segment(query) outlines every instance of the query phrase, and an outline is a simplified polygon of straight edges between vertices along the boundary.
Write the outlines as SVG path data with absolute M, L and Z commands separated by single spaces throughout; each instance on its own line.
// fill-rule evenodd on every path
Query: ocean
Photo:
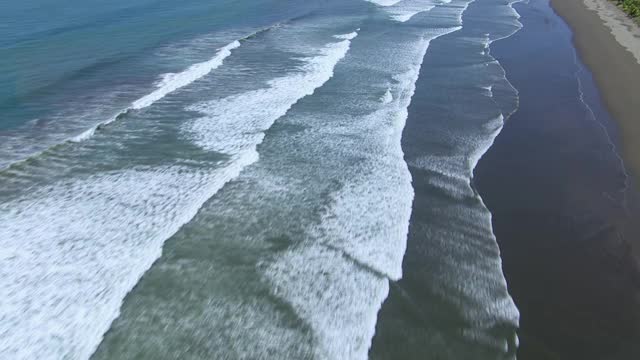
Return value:
M 510 82 L 519 90 L 519 107 L 473 172 L 477 188 L 492 214 L 494 229 L 501 251 L 505 276 L 509 284 L 509 291 L 520 311 L 518 359 L 576 359 L 587 360 L 640 358 L 638 319 L 638 266 L 632 250 L 638 238 L 640 213 L 638 192 L 634 186 L 633 170 L 621 155 L 622 137 L 627 135 L 604 101 L 605 90 L 598 87 L 589 70 L 572 44 L 574 34 L 545 0 L 515 5 L 525 26 L 516 35 L 492 45 L 492 52 L 506 69 Z
M 394 347 L 393 339 L 372 347 L 374 335 L 410 332 L 384 320 L 383 303 L 401 297 L 415 313 L 423 332 L 405 334 L 424 344 L 416 358 L 461 359 L 514 359 L 519 313 L 508 293 L 489 213 L 472 184 L 473 169 L 518 105 L 517 91 L 490 52 L 490 43 L 514 34 L 521 26 L 511 3 L 500 0 L 304 0 L 186 0 L 179 3 L 160 0 L 93 2 L 71 0 L 55 3 L 38 0 L 2 4 L 0 23 L 0 112 L 0 283 L 0 359 L 341 359 L 396 358 L 405 351 Z M 421 295 L 412 295 L 395 285 L 404 277 Z M 405 125 L 411 111 L 419 121 Z

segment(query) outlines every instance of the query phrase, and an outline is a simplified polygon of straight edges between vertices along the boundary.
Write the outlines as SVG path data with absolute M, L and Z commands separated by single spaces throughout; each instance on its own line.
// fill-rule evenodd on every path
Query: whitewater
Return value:
M 55 61 L 70 68 L 47 69 L 59 77 L 15 101 L 16 125 L 0 131 L 0 359 L 172 359 L 235 358 L 365 359 L 378 356 L 380 338 L 389 328 L 379 315 L 396 291 L 403 291 L 411 312 L 428 314 L 433 305 L 403 288 L 403 278 L 426 276 L 420 286 L 448 309 L 439 321 L 425 321 L 415 338 L 437 357 L 438 345 L 420 338 L 434 327 L 464 322 L 463 330 L 428 333 L 456 352 L 474 346 L 509 356 L 519 316 L 506 290 L 488 213 L 471 187 L 472 170 L 514 108 L 517 95 L 488 49 L 491 42 L 515 32 L 518 15 L 496 0 L 476 0 L 488 9 L 484 19 L 499 13 L 499 20 L 463 22 L 470 0 L 318 0 L 283 4 L 279 1 L 219 3 L 189 0 L 179 9 L 163 4 L 117 2 L 104 8 L 78 9 L 87 13 L 39 34 L 71 59 L 77 59 L 73 36 L 92 38 L 86 53 L 92 64 Z M 439 111 L 425 111 L 420 131 L 405 135 L 409 115 L 432 103 Z M 429 197 L 435 215 L 414 219 L 415 204 Z M 407 255 L 422 256 L 427 270 L 407 268 Z M 418 85 L 424 73 L 439 86 L 421 92 Z M 455 98 L 477 107 L 454 112 Z M 137 19 L 126 27 L 118 21 L 125 15 Z M 415 251 L 416 234 L 428 248 Z M 92 18 L 104 28 L 77 22 Z M 415 186 L 425 173 L 427 186 Z
M 191 132 L 215 148 L 228 154 L 230 158 L 215 171 L 196 171 L 182 167 L 137 168 L 51 185 L 16 201 L 1 204 L 0 232 L 2 267 L 2 301 L 0 305 L 3 339 L 0 345 L 0 354 L 10 354 L 14 359 L 42 358 L 86 358 L 93 353 L 103 334 L 117 316 L 123 298 L 162 252 L 162 243 L 195 215 L 202 204 L 244 168 L 259 159 L 255 148 L 262 140 L 264 131 L 297 100 L 312 93 L 332 76 L 332 69 L 347 53 L 352 33 L 343 40 L 322 50 L 323 54 L 308 60 L 309 65 L 302 68 L 300 74 L 293 74 L 272 83 L 272 92 L 264 100 L 254 94 L 244 95 L 258 101 L 256 109 L 276 96 L 283 86 L 302 83 L 306 86 L 284 98 L 281 107 L 266 113 L 250 112 L 245 124 L 227 112 L 219 119 L 200 119 L 216 126 L 216 131 L 197 125 Z M 220 57 L 205 64 L 197 64 L 172 79 L 156 91 L 134 103 L 133 108 L 148 106 L 172 91 L 204 75 L 222 62 Z M 221 131 L 229 119 L 235 120 L 234 124 Z M 228 49 L 223 51 L 221 57 L 230 56 Z M 246 138 L 244 132 L 251 132 L 254 136 Z M 14 239 L 29 239 L 17 244 Z M 33 226 L 43 220 L 42 226 Z M 247 111 L 239 106 L 230 107 Z

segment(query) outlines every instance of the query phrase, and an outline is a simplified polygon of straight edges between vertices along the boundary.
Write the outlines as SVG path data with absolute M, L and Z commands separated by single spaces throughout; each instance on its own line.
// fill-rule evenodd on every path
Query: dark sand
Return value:
M 624 160 L 638 172 L 640 149 L 638 118 L 632 111 L 640 98 L 640 74 L 631 55 L 627 55 L 600 22 L 599 18 L 584 9 L 580 0 L 560 0 L 555 3 L 576 27 L 580 58 L 575 59 L 571 31 L 549 6 L 547 0 L 531 0 L 530 4 L 515 4 L 525 28 L 514 36 L 492 44 L 492 52 L 506 69 L 508 78 L 520 92 L 520 108 L 508 121 L 492 148 L 484 156 L 475 171 L 475 182 L 486 204 L 492 213 L 494 230 L 502 252 L 503 268 L 512 295 L 521 312 L 519 359 L 609 360 L 640 359 L 640 271 L 637 258 L 631 254 L 639 247 L 640 206 L 633 181 L 625 181 L 625 171 L 616 152 L 619 137 L 625 145 Z M 580 69 L 579 78 L 588 108 L 581 100 L 576 70 Z M 595 80 L 584 66 L 582 60 L 594 71 Z M 589 109 L 595 114 L 595 122 Z
M 593 11 L 589 10 L 581 0 L 551 0 L 551 4 L 554 9 L 570 26 L 574 33 L 574 42 L 583 61 L 591 71 L 601 92 L 605 105 L 616 121 L 620 128 L 625 161 L 635 177 L 636 185 L 640 185 L 640 66 L 633 54 L 618 43 L 608 27 L 604 26 L 602 19 Z

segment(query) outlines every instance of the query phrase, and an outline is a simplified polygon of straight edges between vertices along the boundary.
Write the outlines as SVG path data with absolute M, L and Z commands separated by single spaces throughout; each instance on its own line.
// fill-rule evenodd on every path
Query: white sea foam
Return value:
M 111 118 L 95 126 L 72 138 L 71 141 L 79 142 L 87 139 L 94 135 L 99 126 L 108 124 L 116 120 L 120 116 L 132 110 L 137 110 L 145 108 L 149 106 L 173 92 L 192 83 L 206 75 L 223 64 L 223 61 L 230 55 L 232 50 L 240 46 L 240 41 L 235 41 L 217 50 L 217 54 L 209 60 L 204 62 L 194 64 L 185 70 L 179 73 L 171 73 L 163 74 L 156 90 L 136 100 L 127 108 Z
M 388 293 L 389 279 L 398 280 L 402 274 L 402 261 L 405 251 L 413 194 L 411 179 L 401 146 L 401 137 L 423 58 L 432 39 L 458 29 L 458 28 L 436 30 L 414 43 L 407 44 L 407 51 L 398 51 L 404 58 L 394 58 L 397 69 L 384 69 L 395 75 L 381 102 L 371 99 L 375 111 L 356 116 L 342 115 L 309 133 L 318 138 L 308 143 L 321 142 L 323 151 L 336 152 L 345 157 L 343 161 L 354 162 L 345 172 L 340 188 L 332 192 L 319 223 L 308 226 L 306 240 L 290 248 L 267 265 L 265 275 L 267 281 L 274 286 L 274 295 L 285 300 L 312 329 L 315 340 L 314 357 L 325 359 L 367 359 L 379 309 Z M 385 60 L 380 60 L 378 65 L 384 67 Z M 328 148 L 326 139 L 332 139 Z
M 400 22 L 407 22 L 416 15 L 420 13 L 427 12 L 436 7 L 437 5 L 443 3 L 438 1 L 424 0 L 403 0 L 399 1 L 389 0 L 366 0 L 383 7 L 390 15 L 393 20 Z
M 267 268 L 265 275 L 274 288 L 274 295 L 284 299 L 295 309 L 296 313 L 314 329 L 314 336 L 318 343 L 314 347 L 314 358 L 323 359 L 343 359 L 362 360 L 367 359 L 367 355 L 375 329 L 377 313 L 389 290 L 388 279 L 363 270 L 338 252 L 317 244 L 306 244 L 281 255 L 277 261 Z
M 394 5 L 404 0 L 365 0 L 372 3 L 373 3 L 377 5 L 386 7 Z
M 493 85 L 488 85 L 490 86 L 482 86 L 483 89 L 487 91 L 487 95 L 490 97 L 493 97 Z
M 194 216 L 201 205 L 227 182 L 237 176 L 243 167 L 257 160 L 257 152 L 249 152 L 214 171 L 200 172 L 178 167 L 154 169 L 137 169 L 94 176 L 66 183 L 59 183 L 32 193 L 29 198 L 13 201 L 0 205 L 0 300 L 0 355 L 11 359 L 86 359 L 94 352 L 111 323 L 118 315 L 122 300 L 161 253 L 163 242 Z
M 206 115 L 189 124 L 185 129 L 191 138 L 201 147 L 208 150 L 229 153 L 234 153 L 255 146 L 261 142 L 264 136 L 263 131 L 269 128 L 275 120 L 284 115 L 297 101 L 306 96 L 310 95 L 332 77 L 334 67 L 346 54 L 350 46 L 350 41 L 357 35 L 356 32 L 339 36 L 345 40 L 335 43 L 331 43 L 319 51 L 319 55 L 303 59 L 306 63 L 301 66 L 297 72 L 268 81 L 266 88 L 250 91 L 214 101 L 202 103 L 189 109 Z
M 333 195 L 333 203 L 320 224 L 314 231 L 332 247 L 340 250 L 377 272 L 391 279 L 396 280 L 402 277 L 402 260 L 406 247 L 406 240 L 413 196 L 409 173 L 401 146 L 401 136 L 408 114 L 408 108 L 415 90 L 415 84 L 418 78 L 423 59 L 431 40 L 459 29 L 460 27 L 433 30 L 426 39 L 421 40 L 414 46 L 418 49 L 416 59 L 408 70 L 394 76 L 395 90 L 399 95 L 384 105 L 378 110 L 358 120 L 361 132 L 365 127 L 370 142 L 379 144 L 380 148 L 374 151 L 375 157 L 367 161 L 367 166 L 373 169 L 355 180 L 348 183 L 339 191 Z M 353 214 L 358 214 L 358 221 L 354 221 Z M 339 133 L 345 129 L 336 129 Z
M 433 9 L 436 6 L 434 6 L 423 9 L 417 10 L 412 10 L 406 9 L 391 11 L 392 15 L 391 18 L 399 22 L 405 22 L 409 21 L 412 17 L 420 13 Z
M 168 73 L 163 76 L 163 80 L 160 84 L 157 90 L 133 102 L 130 108 L 135 110 L 147 107 L 166 96 L 168 94 L 193 82 L 206 75 L 214 69 L 218 68 L 223 63 L 224 59 L 231 55 L 231 50 L 240 46 L 240 41 L 235 41 L 219 49 L 216 55 L 208 61 L 192 65 L 187 69 L 179 73 Z
M 355 38 L 357 36 L 357 32 L 351 32 L 351 33 L 336 35 L 333 37 L 337 39 L 347 40 L 351 40 Z
M 380 100 L 383 104 L 387 104 L 393 101 L 393 96 L 391 92 L 391 88 L 388 88 L 384 94 L 385 95 L 381 96 Z
M 0 351 L 15 351 L 15 358 L 65 358 L 69 354 L 87 357 L 117 314 L 122 298 L 135 284 L 141 275 L 160 254 L 163 241 L 192 216 L 208 197 L 259 157 L 255 147 L 263 140 L 265 130 L 302 98 L 312 93 L 332 76 L 335 65 L 347 52 L 353 33 L 335 36 L 342 41 L 329 45 L 316 56 L 308 57 L 298 72 L 270 81 L 265 88 L 193 106 L 205 116 L 184 127 L 185 134 L 205 149 L 223 152 L 231 156 L 229 163 L 212 172 L 175 167 L 136 169 L 96 176 L 70 183 L 62 183 L 33 195 L 31 199 L 0 206 L 0 213 L 8 212 L 7 220 L 0 218 L 0 320 Z M 283 298 L 313 330 L 315 357 L 331 359 L 365 359 L 374 333 L 377 313 L 388 292 L 388 278 L 400 278 L 413 192 L 400 145 L 400 137 L 421 64 L 430 41 L 419 42 L 418 63 L 395 77 L 396 81 L 375 104 L 381 109 L 359 119 L 386 155 L 371 153 L 366 173 L 334 193 L 320 224 L 308 230 L 326 241 L 293 247 L 268 266 L 265 276 L 275 285 L 274 293 Z M 4 225 L 29 225 L 47 218 L 47 226 L 26 233 Z M 17 247 L 2 241 L 9 232 L 26 240 L 26 246 Z M 176 74 L 166 76 L 157 86 L 169 86 Z M 34 263 L 52 269 L 30 273 Z M 13 284 L 5 274 L 14 275 L 14 267 L 19 275 Z M 70 235 L 62 239 L 53 236 L 58 230 Z M 33 303 L 27 302 L 34 294 L 43 298 Z M 82 274 L 72 273 L 73 268 L 88 269 Z M 27 289 L 20 287 L 24 278 L 31 284 Z M 445 29 L 435 37 L 458 29 Z M 393 5 L 400 1 L 376 1 Z M 44 216 L 35 216 L 42 209 Z M 26 353 L 35 348 L 38 353 Z M 65 310 L 72 301 L 71 310 Z
M 183 167 L 141 168 L 90 176 L 86 178 L 58 183 L 34 192 L 27 197 L 0 205 L 0 294 L 0 353 L 14 359 L 86 359 L 94 352 L 111 323 L 118 315 L 123 298 L 135 285 L 143 274 L 161 254 L 163 242 L 194 216 L 205 201 L 215 194 L 226 182 L 238 176 L 242 169 L 258 160 L 256 147 L 264 138 L 263 132 L 298 100 L 312 92 L 331 78 L 335 66 L 348 52 L 350 41 L 344 40 L 326 46 L 318 56 L 309 58 L 299 72 L 269 82 L 269 88 L 195 106 L 208 116 L 195 122 L 189 132 L 203 148 L 224 152 L 231 157 L 217 168 L 194 169 Z M 195 76 L 177 76 L 159 88 L 166 90 L 187 82 Z M 193 73 L 203 74 L 206 69 L 198 67 Z

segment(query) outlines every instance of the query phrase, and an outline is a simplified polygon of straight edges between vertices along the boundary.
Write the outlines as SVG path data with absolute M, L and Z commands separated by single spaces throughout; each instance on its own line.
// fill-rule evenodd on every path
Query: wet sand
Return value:
M 635 178 L 636 185 L 640 185 L 640 46 L 640 33 L 629 20 L 625 21 L 623 13 L 604 0 L 551 0 L 552 7 L 569 25 L 574 33 L 574 43 L 583 61 L 593 73 L 605 104 L 620 128 L 624 157 Z M 588 9 L 598 9 L 598 11 Z
M 508 121 L 492 147 L 475 168 L 475 182 L 484 202 L 492 213 L 494 230 L 501 249 L 504 271 L 510 291 L 521 313 L 519 359 L 608 360 L 640 359 L 640 269 L 638 262 L 640 209 L 636 184 L 628 175 L 630 167 L 637 174 L 639 149 L 638 116 L 633 115 L 634 98 L 638 99 L 640 81 L 633 56 L 621 48 L 596 15 L 589 12 L 577 1 L 557 1 L 562 11 L 572 12 L 570 23 L 578 23 L 576 39 L 578 58 L 572 44 L 573 34 L 568 26 L 550 7 L 547 0 L 531 0 L 529 4 L 515 4 L 525 27 L 513 37 L 492 44 L 492 53 L 502 64 L 510 81 L 520 91 L 520 108 Z

